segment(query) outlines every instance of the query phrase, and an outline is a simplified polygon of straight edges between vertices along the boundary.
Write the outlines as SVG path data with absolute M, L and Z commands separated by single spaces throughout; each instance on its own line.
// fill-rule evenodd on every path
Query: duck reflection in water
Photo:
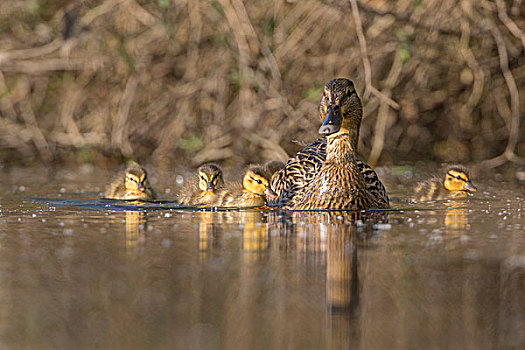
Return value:
M 355 324 L 360 322 L 359 309 L 361 287 L 359 276 L 359 269 L 358 250 L 368 250 L 372 245 L 372 238 L 377 232 L 378 225 L 388 223 L 388 212 L 320 212 L 316 214 L 296 212 L 291 213 L 271 212 L 268 219 L 268 230 L 274 235 L 279 234 L 281 243 L 283 249 L 295 248 L 300 252 L 317 255 L 320 259 L 325 258 L 326 266 L 325 294 L 327 325 L 332 348 L 349 348 L 358 344 L 359 335 L 355 332 L 360 328 Z

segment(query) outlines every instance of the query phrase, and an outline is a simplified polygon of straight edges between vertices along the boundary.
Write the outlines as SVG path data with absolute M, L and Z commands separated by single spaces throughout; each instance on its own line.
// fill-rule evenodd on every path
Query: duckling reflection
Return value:
M 199 212 L 195 213 L 195 217 L 198 221 L 199 228 L 198 241 L 199 251 L 202 258 L 207 258 L 210 250 L 217 248 L 219 239 L 220 231 L 220 225 L 216 225 L 222 223 L 220 216 L 223 213 L 213 212 Z
M 467 223 L 467 218 L 468 210 L 466 207 L 467 203 L 464 201 L 456 201 L 454 202 L 449 202 L 443 203 L 447 208 L 444 219 L 444 223 L 446 228 L 446 232 L 450 234 L 461 234 L 466 233 Z
M 132 252 L 136 250 L 139 244 L 139 243 L 143 243 L 145 239 L 144 234 L 146 223 L 146 216 L 145 212 L 141 211 L 131 211 L 127 210 L 129 211 L 125 211 L 125 217 L 126 239 L 126 249 L 128 252 Z
M 268 227 L 264 215 L 260 212 L 252 211 L 240 212 L 240 222 L 244 223 L 243 230 L 243 251 L 249 253 L 259 253 L 267 250 L 269 243 Z

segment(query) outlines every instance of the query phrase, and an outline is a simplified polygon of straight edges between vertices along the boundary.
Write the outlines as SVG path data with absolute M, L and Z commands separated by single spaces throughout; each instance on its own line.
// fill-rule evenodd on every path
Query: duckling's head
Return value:
M 475 192 L 477 189 L 472 183 L 467 169 L 462 167 L 455 166 L 448 168 L 446 173 L 443 185 L 449 191 L 458 191 Z
M 243 188 L 248 191 L 252 193 L 260 195 L 264 195 L 272 197 L 277 196 L 271 189 L 269 184 L 271 176 L 270 172 L 265 167 L 259 166 L 250 166 L 246 171 L 243 178 Z
M 214 192 L 216 189 L 224 184 L 222 171 L 217 165 L 213 164 L 206 164 L 201 166 L 198 170 L 199 178 L 199 188 L 203 191 Z
M 133 191 L 137 190 L 143 192 L 149 187 L 146 170 L 140 166 L 136 165 L 131 167 L 126 170 L 125 181 L 125 188 L 128 190 L 133 190 Z
M 282 162 L 277 160 L 273 160 L 265 163 L 264 166 L 267 170 L 273 180 L 274 175 L 280 170 L 284 168 L 285 168 L 286 165 Z
M 330 81 L 325 85 L 320 105 L 320 112 L 323 123 L 319 130 L 320 135 L 328 136 L 340 132 L 344 132 L 354 134 L 356 144 L 362 117 L 362 108 L 360 99 L 351 80 L 344 78 L 338 78 Z

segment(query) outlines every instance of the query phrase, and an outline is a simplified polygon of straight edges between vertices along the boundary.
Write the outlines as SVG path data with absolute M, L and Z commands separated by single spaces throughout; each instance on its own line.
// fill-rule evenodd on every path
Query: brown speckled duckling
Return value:
M 157 197 L 155 191 L 150 187 L 146 170 L 141 166 L 137 164 L 134 164 L 127 168 L 125 172 L 116 177 L 107 187 L 105 194 L 105 198 L 129 200 L 153 200 Z
M 452 166 L 447 169 L 444 178 L 435 177 L 417 184 L 414 190 L 414 199 L 418 201 L 441 200 L 449 198 L 460 198 L 465 197 L 469 194 L 474 192 L 478 189 L 471 182 L 469 173 L 467 169 L 461 166 Z
M 274 194 L 269 185 L 271 174 L 264 166 L 252 165 L 244 173 L 242 184 L 235 184 L 228 186 L 217 194 L 217 200 L 215 203 L 216 206 L 229 207 L 254 207 L 263 206 L 267 204 L 266 196 L 273 196 Z
M 218 165 L 209 163 L 201 166 L 198 170 L 198 183 L 188 185 L 180 196 L 180 203 L 186 205 L 207 205 L 215 202 L 217 198 L 217 190 L 221 189 L 224 184 L 223 173 L 221 169 Z

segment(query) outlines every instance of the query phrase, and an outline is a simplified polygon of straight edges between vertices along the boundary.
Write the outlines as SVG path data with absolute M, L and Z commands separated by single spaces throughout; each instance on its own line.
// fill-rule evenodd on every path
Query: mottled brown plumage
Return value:
M 277 173 L 274 177 L 271 184 L 272 190 L 277 193 L 278 197 L 269 201 L 269 205 L 290 209 L 346 209 L 350 210 L 380 208 L 389 208 L 388 196 L 384 187 L 374 170 L 365 163 L 356 159 L 356 151 L 362 114 L 362 107 L 352 82 L 347 79 L 334 79 L 326 84 L 320 106 L 320 113 L 324 122 L 319 132 L 325 136 L 308 145 L 287 161 L 286 167 Z
M 274 193 L 269 189 L 269 184 L 271 173 L 263 166 L 250 166 L 244 174 L 242 184 L 234 184 L 227 186 L 217 194 L 217 198 L 215 204 L 213 205 L 225 207 L 256 207 L 266 205 L 266 196 Z
M 466 168 L 459 166 L 452 166 L 446 169 L 444 177 L 434 177 L 425 181 L 418 183 L 414 190 L 414 200 L 419 201 L 441 200 L 451 198 L 461 198 L 465 197 L 469 194 L 476 191 L 477 189 L 471 182 L 469 173 Z
M 129 200 L 153 200 L 156 198 L 156 194 L 149 184 L 146 170 L 141 166 L 137 164 L 134 164 L 127 168 L 125 172 L 118 175 L 107 187 L 105 194 L 105 198 Z
M 217 191 L 223 187 L 224 183 L 222 170 L 219 166 L 210 163 L 201 166 L 198 170 L 198 180 L 191 183 L 185 187 L 179 197 L 180 203 L 184 205 L 204 205 L 214 203 L 217 199 Z

